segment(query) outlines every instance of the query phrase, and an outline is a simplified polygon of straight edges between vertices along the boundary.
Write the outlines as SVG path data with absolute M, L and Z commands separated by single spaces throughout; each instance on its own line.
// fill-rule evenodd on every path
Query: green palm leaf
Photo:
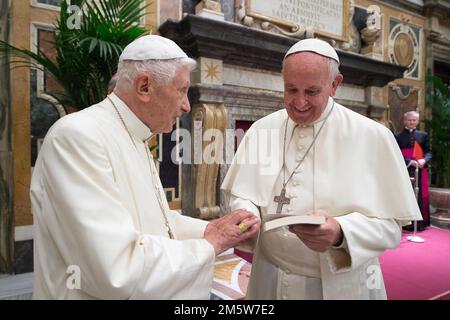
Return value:
M 426 96 L 426 102 L 429 107 L 431 107 L 432 115 L 432 119 L 426 119 L 425 122 L 431 133 L 431 139 L 432 157 L 431 161 L 432 167 L 432 173 L 436 186 L 446 188 L 450 187 L 450 91 L 448 85 L 443 82 L 439 77 L 428 74 L 426 80 L 427 85 Z

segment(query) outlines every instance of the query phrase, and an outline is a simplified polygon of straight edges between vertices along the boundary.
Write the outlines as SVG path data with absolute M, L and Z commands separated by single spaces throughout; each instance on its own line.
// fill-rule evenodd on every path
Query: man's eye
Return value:
M 310 96 L 313 96 L 317 94 L 319 92 L 315 90 L 313 91 L 306 91 L 306 94 Z
M 289 88 L 288 87 L 287 92 L 293 94 L 297 92 L 298 90 L 295 88 Z

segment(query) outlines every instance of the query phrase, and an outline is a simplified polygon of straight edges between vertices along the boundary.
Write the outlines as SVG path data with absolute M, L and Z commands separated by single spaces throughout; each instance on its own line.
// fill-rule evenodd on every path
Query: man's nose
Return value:
M 190 107 L 190 103 L 188 97 L 186 97 L 185 100 L 182 105 L 182 110 L 186 113 L 190 112 L 191 108 Z
M 294 104 L 298 107 L 304 107 L 307 102 L 306 98 L 303 95 L 299 94 L 295 96 L 293 100 Z

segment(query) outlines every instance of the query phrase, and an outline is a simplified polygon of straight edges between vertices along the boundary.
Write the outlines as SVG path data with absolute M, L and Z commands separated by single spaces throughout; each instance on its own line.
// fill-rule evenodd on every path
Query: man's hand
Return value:
M 415 160 L 411 160 L 410 162 L 410 166 L 417 168 L 419 165 L 419 163 Z
M 417 160 L 417 161 L 419 168 L 423 168 L 426 162 L 426 160 L 422 159 L 421 159 Z
M 289 226 L 289 231 L 297 235 L 298 238 L 309 248 L 314 251 L 323 252 L 333 246 L 339 246 L 343 240 L 343 233 L 340 225 L 337 220 L 322 211 L 310 212 L 311 215 L 322 215 L 326 217 L 326 222 L 321 225 L 298 224 Z
M 257 234 L 260 227 L 260 220 L 252 213 L 243 209 L 239 209 L 229 214 L 217 219 L 211 221 L 207 226 L 204 233 L 204 238 L 213 245 L 216 255 L 231 247 L 235 246 L 239 243 Z

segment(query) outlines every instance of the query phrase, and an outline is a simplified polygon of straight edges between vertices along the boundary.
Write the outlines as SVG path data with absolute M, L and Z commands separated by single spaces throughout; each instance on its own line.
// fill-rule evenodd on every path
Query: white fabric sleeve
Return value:
M 335 218 L 341 226 L 344 236 L 343 242 L 340 246 L 330 248 L 325 254 L 328 260 L 331 270 L 336 273 L 340 272 L 344 272 L 356 269 L 371 259 L 377 257 L 387 249 L 392 249 L 398 246 L 400 242 L 402 232 L 401 227 L 397 221 L 393 219 L 387 219 L 371 218 L 357 212 L 354 212 L 349 214 Z
M 260 212 L 258 208 L 254 203 L 249 200 L 238 197 L 232 194 L 230 196 L 230 207 L 231 211 L 237 210 L 240 209 L 244 209 L 248 211 L 253 213 L 256 217 L 260 218 Z
M 242 198 L 240 198 L 231 194 L 230 203 L 230 208 L 232 211 L 240 209 L 244 209 L 248 211 L 253 213 L 256 217 L 260 218 L 260 212 L 257 206 L 250 201 Z M 258 235 L 256 235 L 244 241 L 235 247 L 237 249 L 245 252 L 252 253 L 256 247 Z
M 49 231 L 66 265 L 76 265 L 80 267 L 81 290 L 95 298 L 106 299 L 126 299 L 130 298 L 151 299 L 207 299 L 212 285 L 214 258 L 214 248 L 205 240 L 199 239 L 182 241 L 172 240 L 164 237 L 140 234 L 133 223 L 131 214 L 121 202 L 121 195 L 114 179 L 114 174 L 103 145 L 99 141 L 102 137 L 86 133 L 82 126 L 78 128 L 67 127 L 50 137 L 42 161 L 45 189 L 48 193 L 48 197 L 43 203 L 42 212 L 54 212 L 54 216 L 46 216 Z
M 146 235 L 140 238 L 139 243 L 140 250 L 145 262 L 143 268 L 141 275 L 137 282 L 137 286 L 132 294 L 131 299 L 181 299 L 186 300 L 209 299 L 212 285 L 215 254 L 213 246 L 205 240 L 172 240 L 165 238 L 154 236 Z
M 170 214 L 170 219 L 174 227 L 175 238 L 179 240 L 190 239 L 200 239 L 204 238 L 204 233 L 207 226 L 209 222 L 204 220 L 199 219 L 183 215 L 171 209 Z

